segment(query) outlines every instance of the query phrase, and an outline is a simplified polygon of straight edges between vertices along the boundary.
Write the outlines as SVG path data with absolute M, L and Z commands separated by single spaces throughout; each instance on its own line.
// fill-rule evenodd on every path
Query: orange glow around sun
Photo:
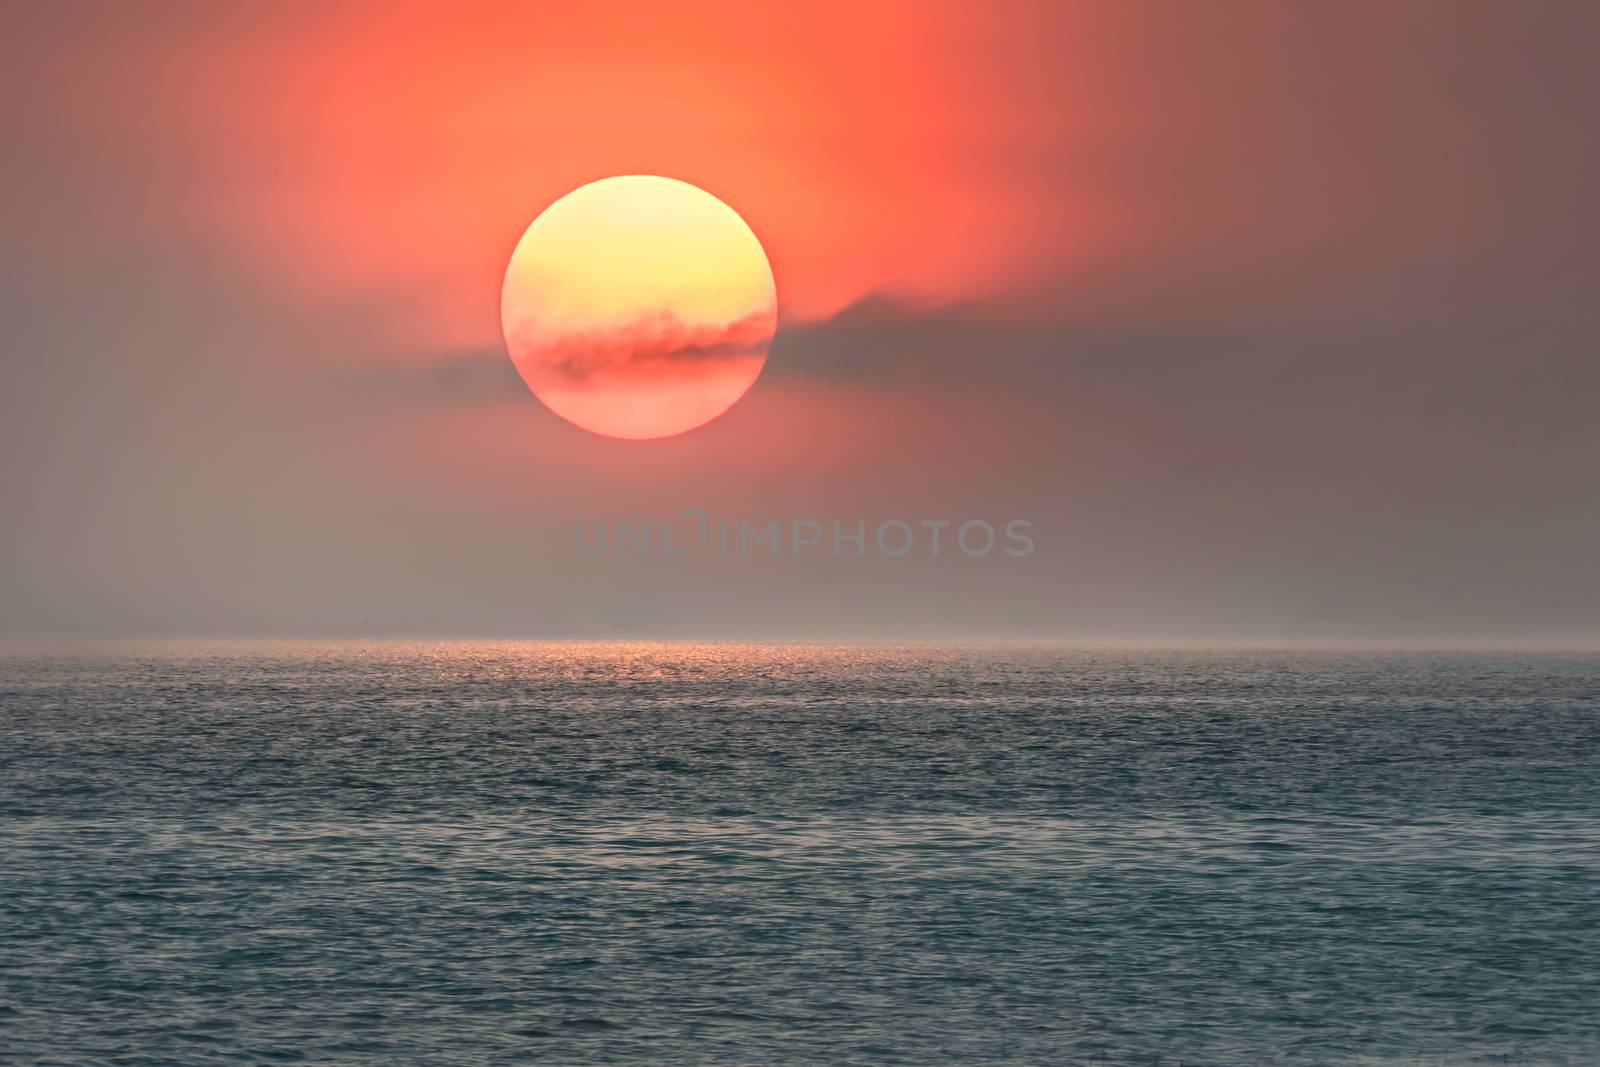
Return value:
M 1092 250 L 1087 230 L 1100 224 L 1079 197 L 1029 179 L 1035 154 L 1058 154 L 1104 112 L 1081 92 L 1053 95 L 1047 114 L 1033 107 L 1032 67 L 1015 56 L 1037 52 L 1052 70 L 1078 71 L 1079 4 L 1048 4 L 1031 16 L 994 17 L 984 5 L 897 0 L 867 5 L 836 0 L 791 5 L 705 0 L 671 3 L 540 4 L 512 3 L 357 3 L 265 6 L 261 17 L 203 19 L 187 40 L 152 22 L 141 49 L 107 50 L 97 63 L 107 82 L 67 86 L 90 109 L 128 109 L 130 131 L 149 115 L 167 137 L 151 181 L 187 183 L 169 192 L 184 222 L 297 304 L 318 310 L 378 299 L 392 306 L 379 329 L 404 352 L 475 350 L 497 343 L 500 283 L 517 233 L 544 207 L 587 182 L 610 175 L 668 174 L 724 197 L 759 236 L 779 286 L 783 320 L 816 321 L 876 292 L 941 302 L 976 300 L 1039 283 L 1072 233 L 1074 262 Z M 137 62 L 148 97 L 120 88 L 120 70 Z M 86 147 L 138 154 L 140 145 Z
M 550 409 L 583 429 L 616 438 L 647 439 L 677 435 L 714 419 L 742 397 L 760 374 L 777 322 L 776 288 L 767 257 L 752 231 L 732 209 L 693 185 L 663 177 L 632 175 L 589 183 L 556 201 L 529 226 L 511 257 L 502 289 L 502 326 L 510 354 L 525 383 Z

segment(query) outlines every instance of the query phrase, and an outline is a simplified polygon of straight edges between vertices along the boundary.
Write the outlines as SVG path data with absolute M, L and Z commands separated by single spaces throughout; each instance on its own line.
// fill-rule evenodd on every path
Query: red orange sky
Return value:
M 456 343 L 483 343 L 483 323 L 493 323 L 495 281 L 519 232 L 544 206 L 576 186 L 611 174 L 656 173 L 688 180 L 725 200 L 750 222 L 770 252 L 787 313 L 815 317 L 876 290 L 904 290 L 948 299 L 990 292 L 1024 281 L 1053 255 L 1072 202 L 1014 170 L 1016 137 L 1060 136 L 1071 114 L 1026 114 L 1020 86 L 994 76 L 1016 60 L 993 49 L 1000 38 L 1024 45 L 1036 27 L 989 24 L 969 5 L 540 5 L 347 7 L 272 21 L 271 32 L 187 51 L 176 66 L 215 94 L 186 85 L 184 107 L 198 107 L 209 150 L 229 178 L 194 206 L 288 281 L 319 300 L 382 286 L 416 295 L 419 328 Z
M 1430 272 L 1461 253 L 1465 231 L 1510 247 L 1534 224 L 1542 237 L 1568 232 L 1520 171 L 1519 152 L 1541 141 L 1549 101 L 1516 110 L 1478 76 L 1497 28 L 1492 4 L 1291 8 L 1253 0 L 1216 5 L 1060 3 L 604 4 L 117 6 L 92 20 L 40 14 L 43 38 L 12 61 L 9 113 L 34 123 L 41 92 L 75 119 L 46 133 L 57 151 L 93 157 L 124 179 L 151 183 L 143 206 L 152 224 L 187 227 L 306 301 L 330 306 L 398 298 L 395 327 L 423 343 L 469 346 L 493 343 L 496 281 L 520 232 L 543 207 L 580 184 L 613 174 L 660 173 L 706 188 L 745 217 L 768 249 L 787 317 L 816 318 L 875 291 L 904 292 L 936 301 L 985 299 L 1087 314 L 1110 305 L 1121 318 L 1273 313 L 1339 285 L 1352 298 L 1382 298 L 1387 271 Z M 1579 172 L 1554 160 L 1537 180 L 1575 190 Z M 1495 210 L 1508 196 L 1539 217 L 1506 227 Z M 112 241 L 141 220 L 90 217 Z M 1482 138 L 1465 116 L 1496 126 L 1497 138 Z
M 665 619 L 704 588 L 706 632 L 752 632 L 771 622 L 917 618 L 946 633 L 974 612 L 1033 630 L 1134 633 L 1156 618 L 1209 634 L 1390 619 L 1391 631 L 1552 617 L 1570 633 L 1596 601 L 1592 483 L 1596 256 L 1595 5 L 1462 0 L 807 3 L 128 3 L 9 5 L 0 15 L 0 122 L 4 127 L 0 477 L 16 563 L 0 576 L 0 628 L 237 625 L 478 630 L 481 619 L 608 625 L 634 609 Z M 636 172 L 680 178 L 716 195 L 750 224 L 772 264 L 782 319 L 763 372 L 743 399 L 703 429 L 647 446 L 586 435 L 540 407 L 515 376 L 500 333 L 501 280 L 516 242 L 539 211 L 586 181 Z M 683 506 L 797 515 L 1025 513 L 1041 527 L 1033 570 L 960 580 L 948 575 L 683 575 L 573 574 L 564 554 L 567 519 Z

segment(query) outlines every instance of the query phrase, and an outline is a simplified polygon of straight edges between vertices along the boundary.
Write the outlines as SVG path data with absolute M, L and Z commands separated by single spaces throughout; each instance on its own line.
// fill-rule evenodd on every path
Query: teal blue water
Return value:
M 1600 658 L 1572 655 L 1148 652 L 1005 648 L 708 645 L 266 644 L 11 652 L 0 661 L 0 1050 L 17 1063 L 1098 1064 L 1600 1063 Z

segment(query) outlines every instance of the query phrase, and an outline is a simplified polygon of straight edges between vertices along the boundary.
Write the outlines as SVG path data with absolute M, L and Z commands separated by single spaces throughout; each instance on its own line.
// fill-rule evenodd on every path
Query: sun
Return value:
M 585 184 L 551 204 L 527 229 L 510 258 L 502 293 L 502 326 L 510 355 L 527 386 L 552 411 L 585 430 L 615 438 L 652 439 L 684 433 L 722 414 L 745 394 L 761 373 L 777 321 L 776 286 L 760 241 L 740 216 L 714 196 L 690 184 L 665 177 L 632 174 Z

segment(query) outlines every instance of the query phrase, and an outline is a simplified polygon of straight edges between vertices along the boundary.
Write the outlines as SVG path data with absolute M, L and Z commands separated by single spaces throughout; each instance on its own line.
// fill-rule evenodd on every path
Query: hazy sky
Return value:
M 0 131 L 4 131 L 0 389 L 0 632 L 24 635 L 354 634 L 564 636 L 1008 637 L 1204 641 L 1600 642 L 1599 189 L 1600 6 L 1586 2 L 1107 3 L 746 5 L 540 5 L 10 4 L 0 16 Z M 627 172 L 675 176 L 713 192 L 748 220 L 772 260 L 784 319 L 761 380 L 727 415 L 682 437 L 640 444 L 589 436 L 545 410 L 516 377 L 499 336 L 500 279 L 515 241 L 541 208 L 583 182 Z M 824 544 L 796 556 L 577 554 L 572 525 L 672 517 L 687 507 L 754 524 L 818 520 Z M 870 531 L 884 520 L 1031 521 L 1032 555 L 878 554 Z M 868 522 L 867 557 L 831 553 L 832 520 Z

